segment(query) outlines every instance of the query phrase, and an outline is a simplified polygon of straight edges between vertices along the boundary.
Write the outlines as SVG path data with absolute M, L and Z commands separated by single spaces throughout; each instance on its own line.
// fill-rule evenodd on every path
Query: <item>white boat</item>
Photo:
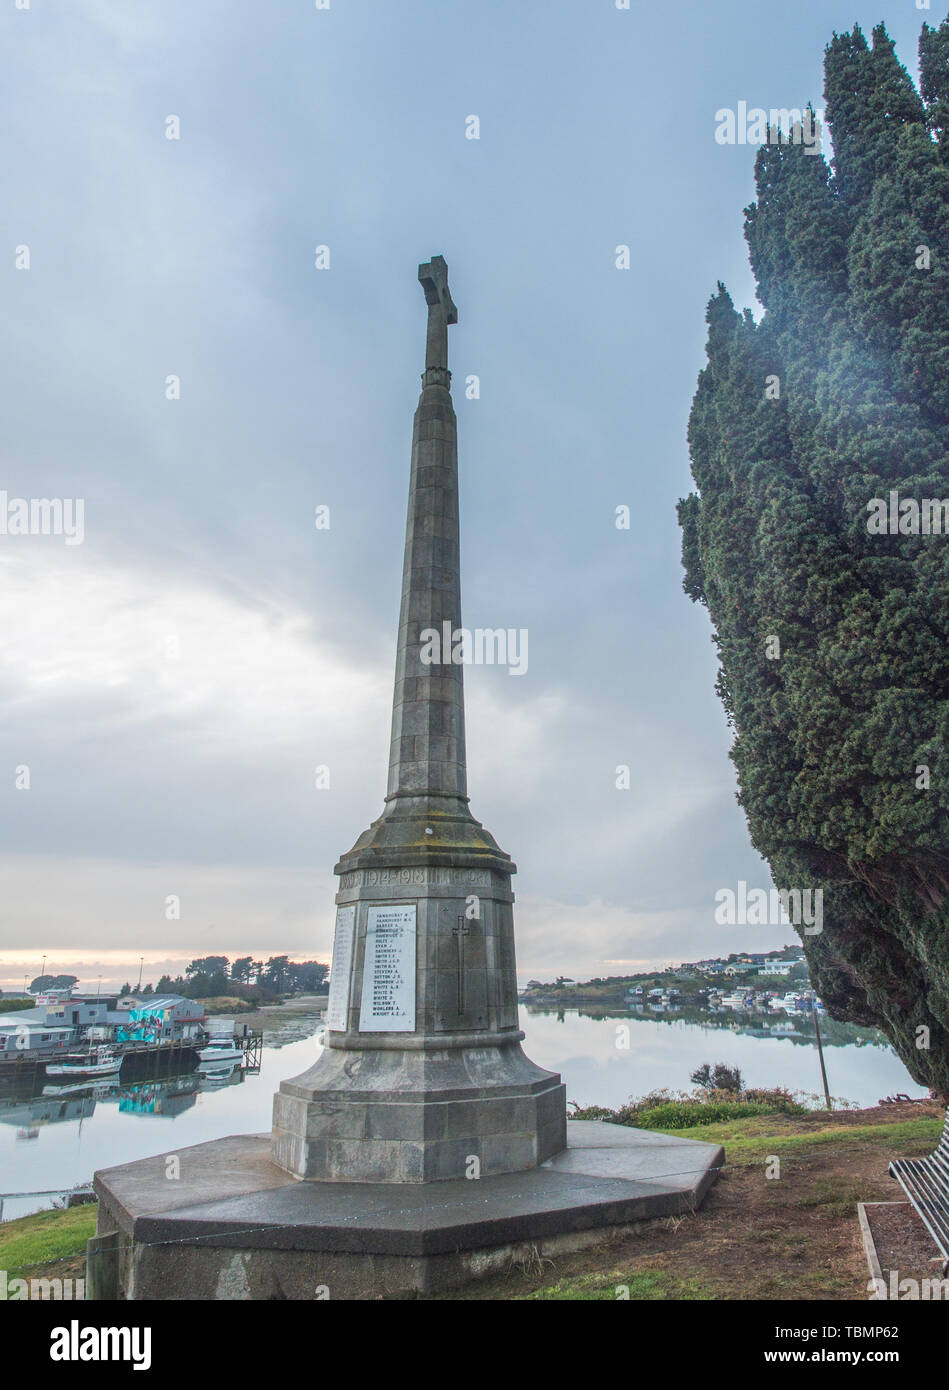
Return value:
M 203 1090 L 211 1090 L 226 1086 L 243 1079 L 243 1074 L 240 1066 L 237 1062 L 217 1063 L 203 1063 L 199 1065 L 200 1085 Z
M 85 1078 L 100 1077 L 120 1072 L 123 1058 L 116 1055 L 112 1047 L 100 1046 L 83 1053 L 66 1053 L 59 1062 L 46 1063 L 46 1077 L 63 1077 L 74 1080 Z
M 241 1060 L 243 1054 L 231 1037 L 210 1038 L 206 1046 L 199 1050 L 199 1057 L 201 1066 L 214 1065 L 231 1065 Z
M 108 1080 L 96 1079 L 79 1080 L 70 1082 L 67 1078 L 54 1085 L 45 1085 L 42 1089 L 42 1095 L 48 1097 L 54 1096 L 61 1097 L 81 1092 L 91 1092 L 94 1098 L 100 1099 L 110 1095 L 115 1085 L 115 1076 Z
M 749 1000 L 747 995 L 741 991 L 736 991 L 722 997 L 720 1001 L 721 1007 L 732 1009 L 743 1009 L 749 1006 Z

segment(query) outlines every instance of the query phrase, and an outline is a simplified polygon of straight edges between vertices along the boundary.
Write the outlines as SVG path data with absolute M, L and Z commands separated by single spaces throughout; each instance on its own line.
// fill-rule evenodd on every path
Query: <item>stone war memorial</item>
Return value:
M 518 1017 L 511 858 L 468 810 L 462 663 L 429 661 L 423 632 L 461 628 L 457 437 L 448 366 L 448 328 L 458 321 L 442 256 L 418 267 L 427 309 L 425 366 L 414 424 L 387 790 L 383 812 L 338 861 L 339 887 L 325 1046 L 311 1069 L 281 1085 L 274 1099 L 272 1133 L 232 1136 L 132 1163 L 97 1172 L 98 1227 L 89 1249 L 90 1295 L 103 1299 L 286 1299 L 403 1297 L 455 1287 L 523 1258 L 577 1249 L 641 1220 L 693 1209 L 702 1200 L 725 1156 L 719 1146 L 593 1121 L 567 1121 L 565 1085 L 524 1055 Z

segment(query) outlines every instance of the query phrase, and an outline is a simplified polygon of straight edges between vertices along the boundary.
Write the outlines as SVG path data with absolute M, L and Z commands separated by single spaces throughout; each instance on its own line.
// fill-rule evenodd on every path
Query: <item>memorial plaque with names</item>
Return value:
M 359 1032 L 411 1032 L 415 1031 L 416 989 L 416 905 L 375 904 L 369 906 L 359 1028 Z
M 326 1028 L 333 1031 L 346 1031 L 348 1023 L 348 1002 L 354 938 L 355 916 L 355 905 L 337 907 L 329 994 L 326 1016 Z

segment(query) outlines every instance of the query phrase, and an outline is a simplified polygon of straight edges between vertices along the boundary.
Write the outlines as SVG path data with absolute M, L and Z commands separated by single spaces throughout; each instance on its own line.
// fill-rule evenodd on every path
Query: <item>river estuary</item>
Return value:
M 0 1092 L 0 1194 L 60 1190 L 89 1180 L 95 1170 L 231 1134 L 269 1131 L 272 1094 L 281 1080 L 305 1070 L 319 1054 L 320 1015 L 293 1018 L 266 1033 L 259 1072 L 225 1071 L 216 1076 L 189 1074 L 158 1082 L 104 1083 L 83 1089 L 35 1088 L 36 1093 Z M 737 1064 L 748 1086 L 780 1086 L 813 1094 L 822 1088 L 810 1016 L 665 1015 L 629 1012 L 597 1015 L 574 1008 L 556 1012 L 522 1008 L 525 1048 L 532 1060 L 564 1075 L 569 1101 L 614 1106 L 656 1088 L 690 1089 L 689 1074 L 704 1062 Z M 925 1095 L 880 1035 L 825 1020 L 821 1020 L 831 1096 L 867 1106 L 899 1091 L 914 1097 Z M 50 1196 L 3 1196 L 3 1219 L 51 1206 Z

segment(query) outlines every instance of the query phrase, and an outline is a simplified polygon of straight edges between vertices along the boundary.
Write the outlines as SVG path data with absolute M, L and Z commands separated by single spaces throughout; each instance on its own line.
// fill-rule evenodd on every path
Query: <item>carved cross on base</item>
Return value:
M 457 1004 L 458 1014 L 462 1015 L 465 1011 L 464 976 L 464 939 L 470 931 L 464 914 L 460 914 L 457 919 L 457 924 L 452 930 L 452 935 L 456 937 L 458 945 L 457 960 Z
M 428 320 L 426 354 L 426 370 L 437 368 L 448 370 L 448 350 L 447 327 L 458 322 L 457 309 L 452 299 L 448 284 L 447 264 L 442 256 L 433 256 L 429 262 L 419 265 L 418 277 L 423 289 L 428 307 Z

